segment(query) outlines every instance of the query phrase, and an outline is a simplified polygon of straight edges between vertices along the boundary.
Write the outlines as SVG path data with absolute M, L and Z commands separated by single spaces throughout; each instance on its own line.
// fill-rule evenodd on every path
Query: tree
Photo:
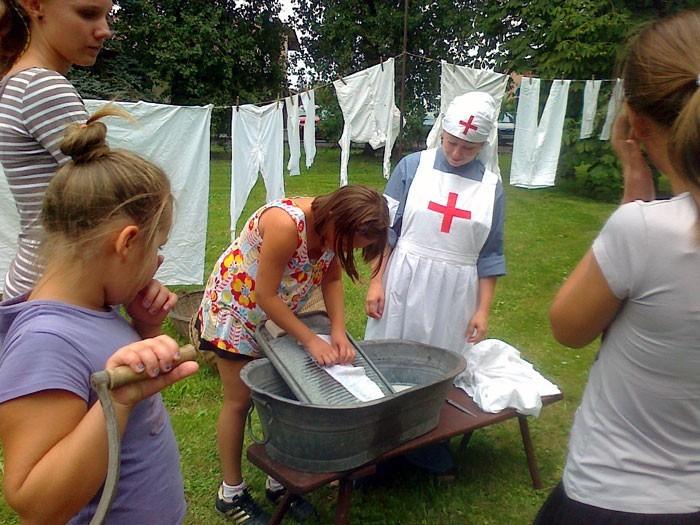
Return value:
M 139 98 L 152 101 L 179 104 L 230 104 L 238 99 L 246 103 L 273 99 L 283 92 L 286 81 L 286 69 L 282 55 L 286 29 L 278 18 L 280 9 L 279 0 L 258 0 L 254 3 L 229 0 L 120 0 L 114 16 L 113 28 L 115 35 L 107 44 L 95 67 L 88 72 L 102 84 L 123 84 L 125 78 L 138 83 Z
M 352 2 L 337 0 L 299 0 L 297 27 L 302 35 L 306 62 L 314 68 L 319 80 L 327 81 L 378 63 L 381 57 L 398 56 L 402 53 L 404 1 L 409 1 L 407 52 L 411 54 L 475 66 L 491 67 L 498 71 L 526 73 L 546 79 L 564 78 L 575 79 L 601 78 L 610 79 L 616 76 L 615 63 L 627 35 L 641 22 L 667 15 L 684 8 L 697 7 L 697 0 L 535 0 L 525 2 L 518 0 L 407 0 Z M 579 124 L 582 83 L 572 85 L 566 131 L 567 142 L 560 165 L 566 175 L 580 177 L 591 195 L 615 194 L 617 183 L 612 180 L 618 172 L 615 158 L 606 142 L 578 141 L 575 137 Z M 412 125 L 407 126 L 406 135 L 411 139 L 425 134 L 420 125 L 424 109 L 436 109 L 439 90 L 439 63 L 411 58 L 408 63 L 406 115 Z
M 363 2 L 349 2 L 342 0 L 299 0 L 294 26 L 299 33 L 306 70 L 298 71 L 302 75 L 307 74 L 317 81 L 329 82 L 341 75 L 346 75 L 377 64 L 383 59 L 400 56 L 403 50 L 404 4 L 403 0 L 367 0 Z M 420 128 L 425 110 L 439 108 L 439 61 L 425 59 L 438 58 L 453 62 L 472 61 L 470 51 L 476 42 L 472 21 L 466 14 L 477 0 L 411 0 L 408 19 L 407 52 L 412 55 L 407 62 L 406 81 L 406 116 L 409 122 L 406 129 L 409 140 L 425 134 Z M 400 78 L 401 61 L 397 60 L 397 78 Z M 324 108 L 327 112 L 336 113 L 339 107 Z
M 542 78 L 610 78 L 614 76 L 614 67 L 619 49 L 627 36 L 634 27 L 645 21 L 658 18 L 682 9 L 697 6 L 697 0 L 611 0 L 604 2 L 597 0 L 537 0 L 526 2 L 515 0 L 492 0 L 476 3 L 474 7 L 474 25 L 482 36 L 479 47 L 480 51 L 497 50 L 492 56 L 498 69 L 531 73 Z

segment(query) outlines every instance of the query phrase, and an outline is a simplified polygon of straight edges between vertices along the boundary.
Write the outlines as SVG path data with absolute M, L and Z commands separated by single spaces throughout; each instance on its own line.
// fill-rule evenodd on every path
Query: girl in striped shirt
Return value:
M 0 161 L 19 214 L 20 224 L 17 252 L 5 276 L 3 297 L 12 298 L 29 291 L 40 276 L 42 270 L 35 256 L 41 235 L 41 230 L 38 219 L 45 190 L 58 167 L 69 159 L 58 149 L 66 127 L 73 122 L 86 122 L 88 115 L 82 100 L 75 89 L 64 76 L 73 64 L 84 66 L 93 65 L 105 39 L 112 36 L 106 19 L 113 8 L 110 0 L 0 0 L 0 25 L 4 30 L 0 35 L 0 71 L 3 76 L 0 86 Z

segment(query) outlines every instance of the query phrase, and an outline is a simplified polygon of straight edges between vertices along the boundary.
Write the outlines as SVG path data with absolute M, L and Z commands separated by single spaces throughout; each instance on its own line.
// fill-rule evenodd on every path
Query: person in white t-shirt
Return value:
M 535 524 L 613 524 L 676 525 L 700 523 L 700 254 L 700 51 L 700 11 L 690 11 L 650 24 L 630 42 L 622 67 L 626 101 L 613 129 L 613 144 L 622 165 L 625 190 L 622 206 L 614 212 L 589 250 L 558 292 L 551 307 L 550 318 L 554 337 L 565 346 L 580 348 L 604 335 L 570 434 L 569 451 L 561 483 L 553 491 L 535 519 Z M 653 181 L 646 158 L 669 180 L 674 197 L 656 201 Z

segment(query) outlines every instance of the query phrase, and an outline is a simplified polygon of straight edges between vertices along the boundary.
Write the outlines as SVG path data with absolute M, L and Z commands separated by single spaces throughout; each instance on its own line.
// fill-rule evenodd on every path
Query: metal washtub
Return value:
M 334 395 L 329 396 L 331 403 L 321 404 L 300 400 L 293 390 L 313 391 L 318 385 L 310 387 L 302 381 L 292 381 L 294 388 L 286 381 L 290 376 L 278 349 L 289 348 L 284 342 L 273 340 L 290 336 L 261 328 L 255 336 L 270 359 L 258 359 L 246 365 L 241 372 L 241 378 L 251 390 L 251 397 L 260 420 L 266 450 L 270 457 L 286 466 L 308 472 L 334 472 L 358 467 L 405 442 L 431 430 L 437 425 L 441 406 L 455 377 L 465 369 L 466 363 L 462 356 L 442 349 L 410 341 L 388 340 L 353 342 L 360 357 L 369 367 L 368 376 L 378 375 L 381 389 L 400 390 L 373 401 L 360 402 L 353 397 L 346 403 L 334 404 Z M 315 313 L 308 317 L 299 317 L 317 333 L 325 333 L 329 325 L 325 314 Z M 326 380 L 336 381 L 319 369 Z

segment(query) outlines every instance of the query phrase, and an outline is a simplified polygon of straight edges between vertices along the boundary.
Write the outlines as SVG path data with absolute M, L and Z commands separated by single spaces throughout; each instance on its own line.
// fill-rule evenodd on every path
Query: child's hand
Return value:
M 355 357 L 355 351 L 344 330 L 337 333 L 331 333 L 331 344 L 338 354 L 338 364 L 344 364 L 351 363 Z
M 339 362 L 339 358 L 338 351 L 331 345 L 316 335 L 313 340 L 305 346 L 306 348 L 319 365 L 323 366 L 327 366 L 335 364 Z
M 177 295 L 171 292 L 161 283 L 157 279 L 152 279 L 148 285 L 138 293 L 130 303 L 124 306 L 127 312 L 133 321 L 134 327 L 142 337 L 154 336 L 160 333 L 160 328 L 165 318 L 177 302 Z
M 113 400 L 117 403 L 130 407 L 170 385 L 196 372 L 199 365 L 193 361 L 186 361 L 173 368 L 175 360 L 179 358 L 179 346 L 173 339 L 166 335 L 160 336 L 135 342 L 121 348 L 110 357 L 105 365 L 106 369 L 112 368 L 123 365 L 128 365 L 134 372 L 139 373 L 145 370 L 150 378 L 139 382 L 117 388 L 111 391 Z

